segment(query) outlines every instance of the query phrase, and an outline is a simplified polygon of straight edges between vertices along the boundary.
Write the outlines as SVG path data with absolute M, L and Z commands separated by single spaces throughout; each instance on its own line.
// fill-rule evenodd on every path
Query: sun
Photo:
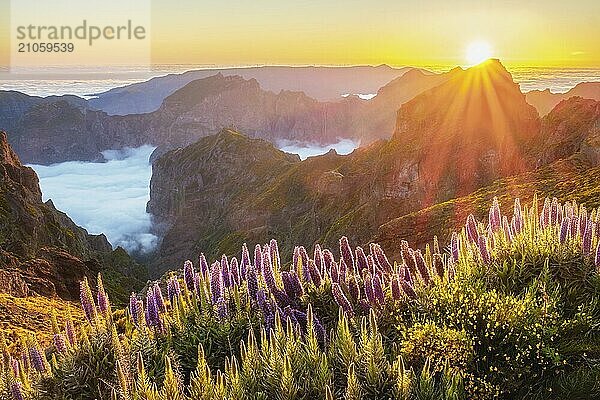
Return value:
M 475 65 L 480 63 L 492 57 L 492 49 L 489 43 L 483 40 L 479 40 L 470 43 L 466 50 L 466 61 L 471 65 Z

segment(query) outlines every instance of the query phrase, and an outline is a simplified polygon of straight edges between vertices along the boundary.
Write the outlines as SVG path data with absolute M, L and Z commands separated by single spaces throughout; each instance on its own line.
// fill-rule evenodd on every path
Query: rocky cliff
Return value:
M 19 297 L 36 294 L 50 297 L 57 296 L 66 299 L 76 299 L 79 294 L 78 283 L 85 275 L 93 279 L 99 271 L 106 271 L 109 276 L 109 286 L 123 284 L 124 288 L 117 291 L 128 290 L 138 278 L 125 278 L 143 272 L 143 268 L 134 263 L 122 249 L 113 250 L 104 235 L 90 235 L 84 229 L 77 226 L 63 213 L 57 210 L 50 200 L 43 204 L 37 176 L 31 168 L 23 166 L 9 144 L 6 133 L 0 131 L 0 292 L 6 293 Z
M 537 110 L 540 116 L 544 116 L 549 113 L 552 109 L 562 101 L 574 97 L 581 97 L 587 99 L 600 100 L 600 82 L 583 82 L 585 83 L 580 83 L 565 93 L 552 93 L 549 89 L 543 90 L 533 90 L 526 93 L 527 102 L 533 105 Z

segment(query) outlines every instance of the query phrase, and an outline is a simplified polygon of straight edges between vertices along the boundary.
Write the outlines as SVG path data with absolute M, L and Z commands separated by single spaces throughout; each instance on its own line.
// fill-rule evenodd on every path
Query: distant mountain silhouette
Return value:
M 541 116 L 548 114 L 559 102 L 576 96 L 588 99 L 600 100 L 600 82 L 583 82 L 585 83 L 580 83 L 565 93 L 552 93 L 549 89 L 543 90 L 533 90 L 526 93 L 527 102 L 533 105 Z

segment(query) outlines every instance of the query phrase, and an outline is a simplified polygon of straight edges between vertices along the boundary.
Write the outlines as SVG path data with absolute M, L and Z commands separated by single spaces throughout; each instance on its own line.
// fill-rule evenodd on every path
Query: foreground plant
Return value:
M 423 249 L 412 249 L 407 241 L 400 243 L 400 260 L 390 261 L 379 244 L 353 248 L 344 236 L 335 252 L 316 245 L 311 257 L 302 245 L 295 248 L 290 265 L 282 264 L 276 240 L 250 250 L 244 245 L 238 258 L 224 256 L 210 264 L 201 254 L 196 265 L 186 260 L 181 276 L 174 272 L 163 281 L 150 284 L 143 295 L 132 293 L 127 310 L 113 310 L 99 276 L 96 296 L 85 279 L 81 284 L 81 301 L 86 321 L 77 331 L 69 318 L 64 328 L 53 323 L 53 346 L 43 351 L 34 338 L 25 338 L 19 351 L 11 353 L 3 343 L 0 383 L 1 398 L 26 399 L 376 399 L 575 398 L 583 393 L 600 396 L 600 297 L 599 212 L 573 203 L 559 204 L 556 199 L 546 199 L 540 212 L 535 199 L 531 207 L 522 207 L 517 198 L 509 219 L 495 199 L 484 224 L 469 216 L 463 229 L 450 235 L 448 247 L 442 250 L 437 240 Z

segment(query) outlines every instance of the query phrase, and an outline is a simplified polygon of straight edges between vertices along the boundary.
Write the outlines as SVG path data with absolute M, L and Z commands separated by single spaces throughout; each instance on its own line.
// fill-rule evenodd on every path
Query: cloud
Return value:
M 338 154 L 346 155 L 351 153 L 355 148 L 359 147 L 359 143 L 353 141 L 349 139 L 340 139 L 337 143 L 326 145 L 322 145 L 313 143 L 289 141 L 281 141 L 277 143 L 277 147 L 281 150 L 290 153 L 298 154 L 302 160 L 303 160 L 309 157 L 327 153 L 331 149 L 335 149 Z
M 150 146 L 143 146 L 135 149 L 111 150 L 103 152 L 106 162 L 100 163 L 71 161 L 48 166 L 30 165 L 38 174 L 44 200 L 51 199 L 57 208 L 71 217 L 74 222 L 94 234 L 104 233 L 113 246 L 121 246 L 132 252 L 147 252 L 154 249 L 158 238 L 151 233 L 151 217 L 146 212 L 146 204 L 149 199 L 149 184 L 151 176 L 151 166 L 148 159 L 154 148 Z
M 574 51 L 570 53 L 572 54 L 570 55 L 575 56 L 584 55 L 588 53 L 584 51 Z

